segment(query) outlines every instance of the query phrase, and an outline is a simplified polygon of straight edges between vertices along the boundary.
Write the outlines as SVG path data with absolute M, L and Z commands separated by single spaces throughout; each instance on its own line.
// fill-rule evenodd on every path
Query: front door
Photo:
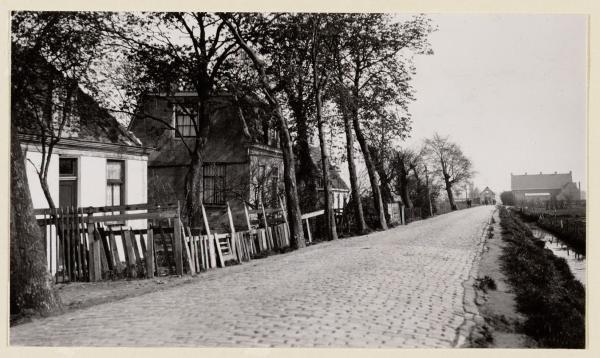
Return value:
M 59 207 L 65 208 L 68 207 L 77 207 L 77 180 L 61 180 L 59 190 Z

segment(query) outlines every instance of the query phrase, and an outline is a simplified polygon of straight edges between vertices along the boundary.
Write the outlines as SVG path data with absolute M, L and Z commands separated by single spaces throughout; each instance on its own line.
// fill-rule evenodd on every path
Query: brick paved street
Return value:
M 473 308 L 469 279 L 474 262 L 479 255 L 482 232 L 494 209 L 489 205 L 447 214 L 380 233 L 317 245 L 298 251 L 202 274 L 192 283 L 153 293 L 88 308 L 14 327 L 10 331 L 11 345 L 84 346 L 204 346 L 245 347 L 448 347 L 459 345 L 463 341 L 457 332 L 471 323 Z

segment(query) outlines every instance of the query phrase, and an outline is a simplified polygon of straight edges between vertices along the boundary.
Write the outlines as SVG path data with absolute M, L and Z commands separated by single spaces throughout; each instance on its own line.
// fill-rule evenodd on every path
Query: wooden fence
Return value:
M 262 206 L 256 210 L 245 208 L 247 231 L 236 232 L 229 204 L 225 209 L 229 224 L 229 231 L 217 233 L 211 230 L 206 210 L 202 205 L 203 227 L 190 227 L 183 225 L 180 216 L 179 203 L 159 206 L 144 204 L 102 207 L 45 209 L 35 211 L 44 236 L 49 267 L 57 282 L 88 281 L 94 282 L 104 279 L 153 277 L 157 275 L 196 273 L 201 271 L 225 266 L 228 260 L 240 263 L 262 256 L 271 251 L 282 250 L 290 246 L 290 235 L 284 208 L 266 209 Z M 142 220 L 144 228 L 132 228 L 125 225 L 131 220 Z
M 47 255 L 49 271 L 54 275 L 57 282 L 84 281 L 97 281 L 103 278 L 153 276 L 155 272 L 154 260 L 145 260 L 155 255 L 153 244 L 154 229 L 148 225 L 154 222 L 166 221 L 175 223 L 179 221 L 179 211 L 176 204 L 157 206 L 145 204 L 79 208 L 38 209 L 34 211 L 42 228 Z M 134 229 L 125 225 L 132 220 L 143 220 L 145 229 Z M 136 213 L 126 213 L 133 210 Z
M 406 207 L 399 202 L 395 202 L 387 204 L 388 210 L 390 217 L 389 223 L 395 225 L 405 225 L 411 222 L 423 219 L 421 218 L 421 208 L 415 207 L 410 208 Z

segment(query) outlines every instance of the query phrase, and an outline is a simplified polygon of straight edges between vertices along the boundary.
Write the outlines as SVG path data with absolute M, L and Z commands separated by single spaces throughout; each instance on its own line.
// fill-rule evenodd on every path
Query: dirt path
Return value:
M 519 326 L 525 321 L 525 317 L 516 311 L 515 295 L 507 282 L 507 278 L 502 271 L 500 258 L 503 248 L 506 244 L 501 237 L 500 219 L 497 211 L 493 213 L 494 222 L 489 226 L 494 229 L 487 232 L 483 253 L 478 266 L 476 288 L 476 301 L 479 312 L 485 323 L 477 325 L 470 339 L 470 345 L 474 347 L 501 348 L 532 348 L 537 346 L 536 342 L 526 335 L 519 333 Z

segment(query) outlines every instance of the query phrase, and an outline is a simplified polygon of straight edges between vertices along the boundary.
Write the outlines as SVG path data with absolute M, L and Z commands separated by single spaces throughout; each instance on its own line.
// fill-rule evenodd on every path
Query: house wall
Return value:
M 512 191 L 514 195 L 515 201 L 542 200 L 548 200 L 555 197 L 559 194 L 560 190 L 556 189 L 531 189 L 529 190 L 514 190 Z M 525 194 L 541 194 L 538 196 L 528 196 Z M 550 195 L 543 196 L 544 193 L 549 193 Z
M 55 153 L 51 157 L 48 175 L 48 183 L 55 205 L 59 206 L 59 157 L 77 158 L 77 207 L 106 206 L 106 160 L 111 159 L 124 161 L 125 174 L 124 193 L 124 204 L 147 203 L 147 157 L 143 155 L 131 155 L 122 153 L 106 152 L 92 152 L 80 149 L 55 148 Z M 34 209 L 48 208 L 49 206 L 42 190 L 35 168 L 39 168 L 41 161 L 42 155 L 34 145 L 23 144 L 23 148 L 26 153 L 26 171 Z M 131 225 L 137 227 L 139 223 L 130 222 Z
M 125 164 L 124 203 L 129 204 L 147 203 L 147 156 L 129 155 L 121 153 L 99 152 L 92 153 L 83 150 L 56 148 L 55 153 L 51 156 L 48 174 L 48 184 L 55 206 L 59 206 L 59 160 L 61 156 L 77 158 L 77 207 L 106 206 L 106 163 L 107 159 L 123 160 Z M 42 190 L 35 168 L 39 168 L 41 163 L 42 155 L 34 145 L 23 144 L 26 160 L 26 172 L 34 209 L 49 208 L 47 200 Z M 50 235 L 48 235 L 47 263 L 54 275 L 56 271 L 56 254 L 58 250 L 56 242 L 50 242 Z M 134 220 L 125 222 L 125 226 L 137 229 L 146 227 L 146 220 Z M 124 257 L 124 251 L 119 241 L 117 248 L 121 257 Z M 55 230 L 51 227 L 47 230 Z M 51 236 L 56 237 L 55 233 Z
M 42 158 L 42 154 L 36 151 L 28 150 L 24 146 L 26 161 L 26 170 L 27 178 L 34 209 L 41 208 L 48 208 L 49 206 L 46 198 L 43 192 L 36 170 L 40 168 Z M 59 189 L 58 160 L 58 155 L 54 153 L 51 157 L 47 179 L 50 192 L 55 204 L 58 205 Z

